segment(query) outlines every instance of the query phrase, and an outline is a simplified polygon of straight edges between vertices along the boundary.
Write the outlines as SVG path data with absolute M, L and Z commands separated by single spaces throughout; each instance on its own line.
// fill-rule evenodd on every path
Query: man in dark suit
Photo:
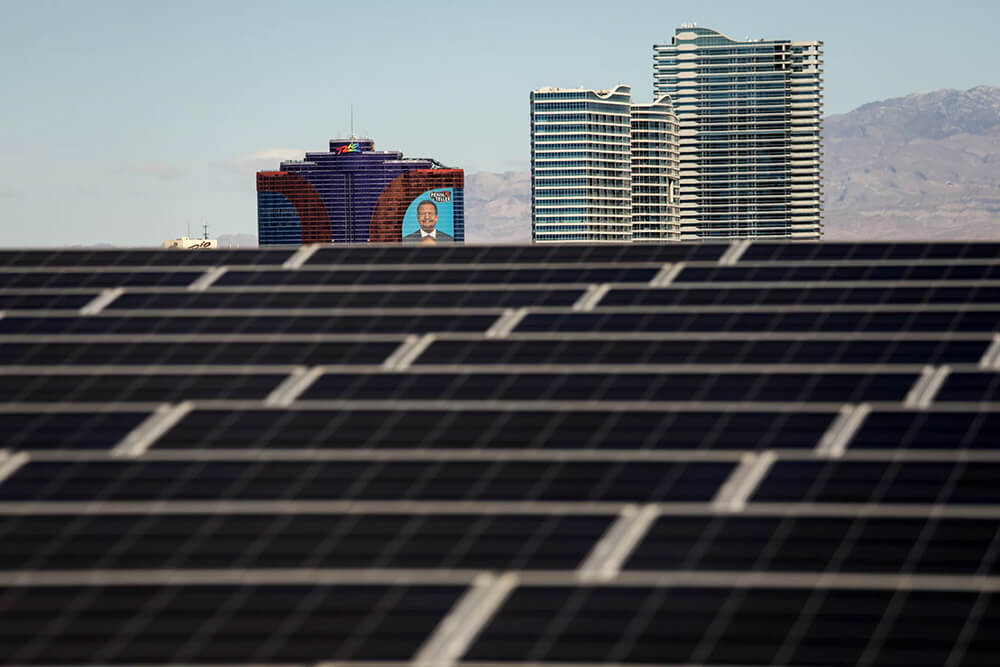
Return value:
M 438 221 L 438 213 L 436 204 L 430 200 L 424 200 L 418 204 L 417 213 L 418 222 L 420 229 L 406 236 L 402 239 L 404 243 L 422 243 L 429 244 L 454 243 L 454 238 L 450 235 L 435 228 Z

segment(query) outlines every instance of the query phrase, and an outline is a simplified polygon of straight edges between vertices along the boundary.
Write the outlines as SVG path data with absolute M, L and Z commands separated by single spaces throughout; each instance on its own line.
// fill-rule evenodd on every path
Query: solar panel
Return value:
M 22 372 L 6 372 L 0 385 L 0 400 L 12 403 L 88 402 L 95 400 L 112 402 L 121 401 L 144 402 L 179 401 L 190 399 L 264 399 L 286 376 L 276 374 L 187 373 L 181 374 L 116 373 L 102 374 L 78 373 L 34 374 Z
M 204 585 L 86 586 L 0 587 L 0 598 L 6 602 L 0 610 L 0 653 L 16 664 L 117 663 L 282 663 L 328 659 L 408 660 L 463 592 L 460 586 L 319 585 Z
M 265 463 L 247 460 L 201 461 L 28 461 L 0 486 L 0 501 L 228 500 L 333 500 L 478 501 L 706 502 L 713 497 L 735 464 L 723 462 L 673 462 L 567 461 L 556 458 L 532 460 L 448 460 L 415 458 L 385 461 L 355 461 L 276 460 Z
M 986 665 L 995 646 L 996 604 L 990 601 L 980 624 L 966 637 L 964 618 L 974 615 L 978 593 L 965 592 L 870 590 L 865 589 L 700 587 L 680 584 L 668 587 L 519 587 L 478 637 L 464 658 L 470 661 L 529 661 L 533 663 L 562 663 L 762 665 L 943 665 L 955 654 L 956 664 Z
M 158 272 L 144 271 L 86 271 L 56 272 L 36 271 L 26 272 L 0 271 L 0 288 L 14 289 L 35 288 L 100 288 L 166 286 L 187 286 L 200 276 L 200 273 L 185 271 L 162 271 Z
M 1000 412 L 974 411 L 922 411 L 877 411 L 869 414 L 850 443 L 851 449 L 938 449 L 949 450 L 972 449 L 1000 449 Z
M 622 306 L 688 306 L 711 305 L 726 306 L 823 305 L 960 304 L 994 304 L 1000 301 L 1000 287 L 981 285 L 975 282 L 961 286 L 950 286 L 946 282 L 933 286 L 839 287 L 834 286 L 786 287 L 749 287 L 689 288 L 679 287 L 648 289 L 622 288 L 611 289 L 600 301 L 601 307 Z
M 804 243 L 784 243 L 754 242 L 741 257 L 741 261 L 773 261 L 806 260 L 818 261 L 839 260 L 871 262 L 881 260 L 981 259 L 995 259 L 1000 257 L 1000 244 L 994 243 L 942 242 L 931 243 L 903 242 L 889 243 L 867 242 L 848 243 L 828 242 L 820 244 Z
M 420 667 L 595 664 L 752 665 L 990 665 L 997 663 L 1000 478 L 1000 243 L 788 243 L 742 242 L 726 244 L 298 248 L 201 252 L 134 250 L 0 251 L 0 662 L 16 664 L 384 664 Z
M 124 266 L 135 267 L 168 266 L 266 265 L 281 265 L 291 257 L 295 250 L 283 249 L 221 249 L 192 252 L 149 250 L 98 249 L 94 250 L 0 250 L 0 266 L 19 267 L 109 267 Z
M 408 268 L 379 270 L 371 269 L 306 270 L 288 271 L 228 271 L 215 282 L 216 286 L 283 286 L 320 285 L 355 286 L 438 285 L 529 284 L 541 285 L 616 282 L 648 283 L 658 272 L 659 267 L 604 267 L 598 268 L 580 267 L 568 268 L 543 266 L 538 268 L 482 268 L 474 267 L 425 270 Z
M 9 343 L 0 347 L 0 364 L 41 365 L 192 365 L 196 366 L 328 364 L 380 364 L 398 347 L 398 342 L 376 341 L 294 343 L 238 343 L 226 341 L 209 342 L 131 342 L 73 342 Z
M 400 406 L 389 409 L 237 410 L 193 410 L 156 441 L 157 449 L 415 449 L 669 450 L 741 449 L 813 449 L 835 418 L 836 412 L 747 411 L 607 410 L 580 408 L 574 410 L 506 409 L 407 409 Z
M 995 520 L 962 518 L 787 515 L 779 516 L 671 515 L 659 517 L 629 557 L 625 569 L 642 571 L 687 570 L 732 572 L 823 572 L 945 574 L 997 574 L 1000 564 L 988 556 L 997 528 Z
M 337 514 L 333 513 L 259 514 L 182 514 L 156 513 L 148 514 L 117 514 L 83 517 L 70 513 L 31 518 L 0 516 L 0 539 L 5 545 L 0 555 L 0 569 L 75 570 L 99 568 L 109 570 L 149 569 L 298 568 L 388 568 L 556 570 L 577 568 L 610 525 L 614 515 L 506 514 L 487 513 L 445 514 Z
M 997 505 L 1000 501 L 1000 490 L 995 483 L 1000 470 L 1000 463 L 993 462 L 927 461 L 777 461 L 754 493 L 753 500 L 761 502 L 859 503 L 877 502 L 882 503 L 953 504 Z
M 435 315 L 416 312 L 408 314 L 389 314 L 263 315 L 214 314 L 161 316 L 102 314 L 88 317 L 36 316 L 10 316 L 0 319 L 0 334 L 29 335 L 96 335 L 117 334 L 140 335 L 166 335 L 267 334 L 272 335 L 345 333 L 350 334 L 391 334 L 424 333 L 430 331 L 450 331 L 483 332 L 495 322 L 500 313 L 482 314 Z
M 760 340 L 734 339 L 712 340 L 701 339 L 661 340 L 618 340 L 611 337 L 602 340 L 516 339 L 494 340 L 436 340 L 413 363 L 417 365 L 444 364 L 495 365 L 562 364 L 576 366 L 608 364 L 614 365 L 683 364 L 913 364 L 976 364 L 981 358 L 992 341 L 987 337 L 977 340 L 956 340 L 944 339 L 902 340 L 889 337 L 857 340 L 832 338 L 824 340 L 803 340 L 791 337 Z
M 0 431 L 4 448 L 11 450 L 27 449 L 38 450 L 63 449 L 111 449 L 150 415 L 149 411 L 132 411 L 93 412 L 42 411 L 30 412 L 22 411 L 9 413 L 0 411 Z
M 419 373 L 326 373 L 319 377 L 302 395 L 303 400 L 343 399 L 432 400 L 508 400 L 605 401 L 806 402 L 904 401 L 918 374 L 903 372 L 867 373 L 697 373 L 675 372 L 647 373 L 546 373 L 542 372 L 452 373 L 423 372 Z
M 95 291 L 66 293 L 62 292 L 28 292 L 21 291 L 13 293 L 0 293 L 0 309 L 9 310 L 58 310 L 63 309 L 76 310 L 84 306 L 91 301 L 99 294 Z
M 731 308 L 702 311 L 677 308 L 667 311 L 650 311 L 644 312 L 604 310 L 592 312 L 530 312 L 515 328 L 515 332 L 540 332 L 569 333 L 573 332 L 608 333 L 686 332 L 699 333 L 732 332 L 830 333 L 835 332 L 853 333 L 870 332 L 876 333 L 971 332 L 992 333 L 1000 329 L 1000 308 L 992 306 L 981 311 L 962 308 L 926 310 L 909 309 L 896 311 L 848 310 L 824 308 L 816 310 L 807 310 L 801 307 L 784 310 L 745 309 Z
M 673 281 L 679 283 L 693 283 L 730 282 L 744 283 L 765 282 L 825 282 L 858 281 L 883 282 L 914 281 L 958 281 L 997 280 L 1000 276 L 1000 263 L 955 264 L 947 262 L 921 264 L 908 263 L 887 265 L 863 264 L 846 265 L 830 264 L 757 265 L 685 267 Z
M 307 265 L 366 264 L 459 264 L 517 264 L 540 263 L 556 265 L 589 262 L 654 262 L 715 261 L 722 257 L 728 246 L 724 244 L 630 245 L 561 246 L 557 245 L 518 246 L 484 246 L 456 245 L 448 247 L 418 248 L 401 246 L 359 247 L 346 252 L 336 248 L 321 248 L 308 259 Z
M 583 289 L 476 289 L 447 289 L 390 291 L 382 289 L 367 291 L 319 291 L 297 292 L 287 290 L 240 292 L 217 290 L 202 292 L 145 292 L 121 295 L 109 308 L 116 310 L 167 309 L 322 309 L 345 308 L 488 308 L 542 306 L 571 306 L 584 294 Z

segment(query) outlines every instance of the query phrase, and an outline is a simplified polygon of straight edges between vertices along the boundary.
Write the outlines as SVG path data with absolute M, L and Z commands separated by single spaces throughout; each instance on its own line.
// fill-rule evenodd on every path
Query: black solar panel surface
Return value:
M 933 286 L 838 287 L 834 286 L 810 287 L 734 287 L 692 288 L 679 287 L 645 289 L 623 288 L 613 289 L 599 301 L 602 307 L 619 306 L 742 306 L 827 305 L 956 304 L 996 304 L 1000 299 L 1000 287 L 973 284 L 962 286 L 950 286 L 946 284 Z
M 706 502 L 712 498 L 735 464 L 719 462 L 647 462 L 536 460 L 532 461 L 478 460 L 451 461 L 414 459 L 385 461 L 246 461 L 128 461 L 28 462 L 0 486 L 0 501 L 23 500 L 73 501 L 226 499 L 233 500 L 283 499 L 311 500 L 446 500 L 519 501 Z
M 133 411 L 95 412 L 82 412 L 48 411 L 0 413 L 0 449 L 16 450 L 23 449 L 41 450 L 56 449 L 110 449 L 117 444 L 137 426 L 151 414 L 147 411 Z
M 894 311 L 878 311 L 871 309 L 852 309 L 848 310 L 823 308 L 816 310 L 795 309 L 775 310 L 730 308 L 707 311 L 686 310 L 634 312 L 608 311 L 579 313 L 575 312 L 529 313 L 515 328 L 515 332 L 574 332 L 629 333 L 672 332 L 695 333 L 736 332 L 749 334 L 760 332 L 844 333 L 967 332 L 993 333 L 1000 329 L 1000 308 L 991 305 L 987 310 L 970 310 L 959 308 L 920 310 L 912 308 Z
M 570 306 L 584 294 L 583 289 L 506 289 L 498 288 L 477 290 L 449 289 L 397 291 L 393 288 L 374 291 L 320 291 L 298 292 L 286 290 L 243 292 L 217 291 L 199 292 L 141 293 L 125 294 L 117 298 L 109 309 L 274 309 L 385 308 L 486 308 L 544 306 Z
M 89 317 L 50 317 L 10 316 L 0 320 L 0 334 L 36 335 L 57 334 L 84 335 L 124 334 L 144 335 L 149 334 L 181 335 L 194 334 L 265 334 L 269 335 L 343 333 L 355 334 L 396 333 L 420 333 L 432 331 L 454 331 L 483 332 L 496 321 L 499 311 L 489 314 L 430 315 L 417 312 L 407 314 L 313 315 L 272 315 L 199 314 L 195 316 L 100 315 Z
M 889 337 L 859 340 L 841 339 L 819 340 L 803 340 L 792 337 L 761 340 L 618 340 L 610 337 L 604 340 L 506 340 L 436 341 L 413 363 L 418 364 L 470 364 L 474 365 L 541 364 L 589 365 L 598 364 L 627 365 L 666 364 L 803 364 L 812 365 L 835 364 L 976 364 L 990 345 L 990 340 L 950 340 L 946 339 L 900 340 Z
M 83 307 L 94 299 L 99 292 L 94 291 L 69 293 L 51 292 L 36 293 L 20 291 L 15 293 L 0 293 L 0 309 L 9 310 L 58 310 L 63 309 L 76 310 Z
M 0 266 L 19 267 L 101 267 L 202 266 L 243 265 L 281 265 L 293 255 L 294 249 L 276 249 L 214 250 L 206 252 L 193 252 L 146 250 L 103 250 L 0 250 Z
M 626 567 L 633 570 L 713 570 L 735 572 L 753 571 L 948 574 L 997 574 L 1000 565 L 991 547 L 997 536 L 997 520 L 850 516 L 696 516 L 672 515 L 660 517 L 629 557 Z
M 851 449 L 939 449 L 948 450 L 975 449 L 1000 449 L 1000 412 L 975 411 L 949 412 L 915 411 L 880 411 L 869 414 L 851 442 Z
M 646 450 L 667 449 L 812 449 L 837 415 L 833 412 L 719 411 L 696 412 L 673 410 L 652 411 L 579 409 L 575 410 L 515 410 L 482 409 L 408 410 L 401 407 L 381 410 L 201 410 L 192 412 L 158 440 L 155 447 L 165 449 L 309 449 L 314 448 L 375 449 L 446 448 L 607 450 L 624 449 Z
M 917 377 L 916 373 L 897 372 L 873 373 L 694 373 L 674 372 L 652 373 L 579 373 L 510 372 L 506 373 L 383 373 L 379 374 L 327 373 L 316 380 L 302 396 L 302 400 L 323 399 L 380 399 L 399 400 L 410 398 L 429 400 L 544 400 L 636 401 L 827 402 L 903 401 Z
M 384 568 L 570 570 L 576 568 L 613 521 L 612 515 L 475 514 L 227 514 L 173 514 L 153 513 L 81 517 L 71 514 L 35 517 L 0 517 L 0 540 L 5 545 L 0 555 L 0 570 L 33 569 L 47 570 L 106 569 L 327 568 Z
M 821 244 L 805 243 L 800 244 L 755 242 L 742 254 L 741 261 L 783 260 L 793 260 L 826 261 L 839 260 L 869 262 L 884 260 L 946 260 L 995 259 L 1000 258 L 1000 244 L 976 242 L 943 242 L 933 243 L 909 242 L 881 243 L 875 242 L 849 243 L 826 242 Z
M 28 373 L 5 373 L 0 384 L 0 401 L 13 403 L 117 401 L 152 402 L 197 399 L 264 399 L 286 376 L 277 374 L 207 374 L 193 373 L 177 374 L 119 373 L 98 375 L 89 373 L 36 375 Z
M 417 269 L 406 267 L 397 269 L 349 269 L 327 270 L 306 269 L 294 271 L 230 271 L 220 277 L 215 284 L 221 286 L 336 285 L 340 286 L 395 285 L 432 285 L 529 284 L 542 285 L 551 284 L 621 282 L 647 283 L 659 272 L 657 267 L 590 268 L 586 267 L 495 268 Z
M 409 660 L 463 591 L 459 586 L 299 585 L 176 585 L 172 586 L 99 586 L 0 587 L 0 655 L 15 664 L 267 663 L 312 662 L 329 659 L 360 660 Z
M 1000 243 L 785 243 L 730 244 L 298 248 L 201 252 L 126 250 L 0 251 L 0 664 L 404 664 L 419 657 L 425 667 L 459 667 L 467 663 L 740 665 L 996 665 L 1000 479 Z
M 22 272 L 0 271 L 0 288 L 99 288 L 160 286 L 164 287 L 187 286 L 202 275 L 200 273 L 188 271 L 94 271 L 50 272 L 42 271 Z
M 994 665 L 1000 628 L 997 602 L 990 600 L 978 621 L 966 631 L 966 620 L 972 613 L 979 597 L 977 593 L 916 591 L 905 594 L 882 590 L 757 588 L 702 588 L 687 586 L 655 588 L 621 587 L 519 587 L 464 656 L 469 661 L 590 662 L 696 665 L 945 665 L 954 654 L 957 665 Z
M 754 494 L 753 500 L 766 502 L 853 503 L 933 503 L 994 505 L 1000 502 L 1000 487 L 996 483 L 1000 470 L 1000 462 L 926 461 L 779 461 L 770 470 Z
M 0 346 L 0 364 L 41 365 L 216 365 L 380 364 L 398 347 L 399 342 L 383 341 L 280 343 L 236 343 L 228 341 L 216 341 L 207 343 L 191 342 L 74 342 L 10 343 Z
M 729 247 L 725 244 L 678 244 L 674 245 L 608 245 L 574 246 L 545 245 L 529 246 L 457 246 L 434 248 L 430 253 L 423 248 L 393 246 L 353 248 L 348 252 L 335 248 L 321 249 L 310 257 L 307 264 L 416 264 L 426 263 L 447 264 L 467 263 L 484 264 L 514 264 L 541 263 L 557 265 L 590 262 L 654 262 L 713 261 L 719 259 Z

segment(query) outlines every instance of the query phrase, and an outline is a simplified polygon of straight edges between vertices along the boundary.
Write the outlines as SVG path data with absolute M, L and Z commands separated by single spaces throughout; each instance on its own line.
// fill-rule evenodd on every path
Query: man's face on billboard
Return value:
M 418 222 L 423 232 L 430 233 L 435 229 L 438 219 L 438 214 L 435 206 L 430 202 L 424 202 L 418 205 L 417 214 Z

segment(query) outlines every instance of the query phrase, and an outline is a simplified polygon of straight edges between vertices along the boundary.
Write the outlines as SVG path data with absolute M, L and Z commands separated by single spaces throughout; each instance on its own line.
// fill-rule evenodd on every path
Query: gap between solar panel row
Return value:
M 28 517 L 62 515 L 84 516 L 169 514 L 174 515 L 201 515 L 208 514 L 281 516 L 285 515 L 370 514 L 385 515 L 396 514 L 479 515 L 484 514 L 517 515 L 618 515 L 636 503 L 621 501 L 447 501 L 297 500 L 282 499 L 278 500 L 111 500 L 84 504 L 74 501 L 0 501 L 0 516 Z M 723 507 L 711 502 L 654 502 L 640 505 L 653 508 L 658 517 L 720 517 L 729 516 L 752 517 L 857 518 L 861 519 L 890 518 L 936 520 L 950 519 L 1000 521 L 1000 505 L 974 504 L 947 505 L 928 503 L 894 503 L 890 504 L 856 503 L 748 502 L 739 511 Z
M 894 591 L 953 591 L 994 593 L 1000 590 L 1000 577 L 979 575 L 875 574 L 840 572 L 765 572 L 670 570 L 659 572 L 623 572 L 611 579 L 581 583 L 574 571 L 535 571 L 517 570 L 501 573 L 516 578 L 517 585 L 525 587 L 565 586 L 570 587 L 597 587 L 607 589 L 639 587 L 668 588 L 759 588 Z M 265 586 L 290 585 L 403 585 L 408 586 L 469 585 L 483 574 L 494 574 L 480 570 L 396 569 L 386 570 L 301 568 L 257 570 L 232 568 L 224 570 L 154 570 L 116 571 L 88 570 L 47 573 L 43 571 L 0 572 L 0 587 L 148 586 L 164 585 L 175 586 L 246 585 Z

